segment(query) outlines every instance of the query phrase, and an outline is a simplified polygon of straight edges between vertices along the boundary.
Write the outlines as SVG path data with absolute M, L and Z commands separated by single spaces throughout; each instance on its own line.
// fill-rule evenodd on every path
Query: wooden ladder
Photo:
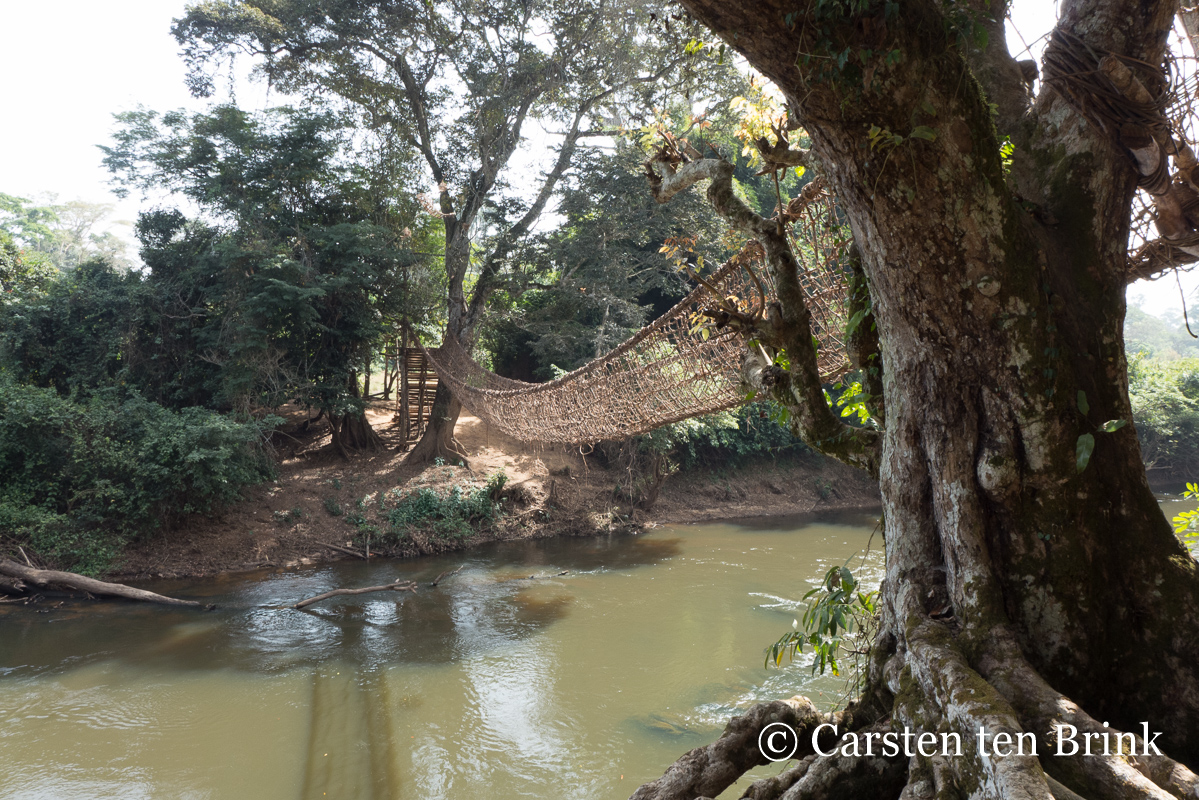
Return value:
M 403 347 L 400 352 L 400 366 L 401 370 L 400 385 L 397 395 L 397 405 L 396 416 L 403 426 L 405 437 L 405 450 L 421 438 L 429 421 L 435 396 L 439 383 L 437 374 L 420 348 L 412 347 Z

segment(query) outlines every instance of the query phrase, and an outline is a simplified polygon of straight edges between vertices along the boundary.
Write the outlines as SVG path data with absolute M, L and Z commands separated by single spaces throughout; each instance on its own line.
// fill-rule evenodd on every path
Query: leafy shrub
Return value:
M 824 674 L 827 669 L 837 676 L 841 675 L 841 664 L 838 657 L 845 649 L 853 658 L 850 675 L 855 691 L 862 676 L 864 661 L 878 627 L 877 606 L 877 591 L 863 592 L 858 580 L 846 565 L 827 570 L 819 586 L 806 593 L 803 599 L 809 602 L 801 621 L 793 620 L 793 630 L 785 634 L 767 649 L 765 665 L 781 666 L 784 657 L 792 661 L 807 645 L 813 653 L 812 674 Z
M 675 461 L 682 470 L 689 470 L 702 466 L 735 466 L 756 457 L 806 453 L 809 449 L 799 438 L 795 437 L 781 420 L 777 407 L 767 402 L 755 402 L 732 410 L 681 421 L 658 429 L 639 438 L 645 451 L 660 453 Z
M 204 513 L 238 498 L 241 488 L 273 476 L 273 462 L 262 449 L 263 437 L 277 420 L 241 422 L 202 408 L 186 408 L 175 412 L 136 396 L 120 401 L 98 394 L 81 403 L 61 396 L 51 389 L 23 386 L 0 376 L 0 531 L 51 561 L 86 572 L 99 572 L 129 539 L 192 513 Z
M 1129 386 L 1133 417 L 1147 468 L 1169 469 L 1189 477 L 1199 475 L 1199 357 L 1165 361 L 1147 358 L 1142 352 L 1129 358 Z
M 276 522 L 281 525 L 288 525 L 303 518 L 304 514 L 303 509 L 297 506 L 288 511 L 273 511 L 272 515 Z
M 497 518 L 500 493 L 507 481 L 507 475 L 501 471 L 492 475 L 483 487 L 463 487 L 456 484 L 443 494 L 431 488 L 422 488 L 406 496 L 401 496 L 398 503 L 386 513 L 390 536 L 403 539 L 413 528 L 424 528 L 443 538 L 463 538 L 470 535 L 475 528 L 490 524 Z

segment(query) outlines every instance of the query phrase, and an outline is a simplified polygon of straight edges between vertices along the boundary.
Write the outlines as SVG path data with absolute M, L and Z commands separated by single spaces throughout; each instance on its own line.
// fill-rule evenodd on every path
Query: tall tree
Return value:
M 42 254 L 59 270 L 70 270 L 91 259 L 101 258 L 120 268 L 130 267 L 125 242 L 110 230 L 97 231 L 97 227 L 111 215 L 114 208 L 111 204 L 86 202 L 80 199 L 58 204 L 54 195 L 50 195 L 46 205 L 35 205 L 27 199 L 0 193 L 0 231 L 6 231 L 12 238 L 29 251 Z
M 720 744 L 691 752 L 636 798 L 715 796 L 744 769 L 761 759 L 756 732 L 773 715 L 800 728 L 799 767 L 754 787 L 751 797 L 1195 798 L 1199 779 L 1184 763 L 1199 764 L 1199 567 L 1173 535 L 1146 481 L 1132 424 L 1122 335 L 1126 284 L 1187 255 L 1196 240 L 1194 155 L 1166 116 L 1165 43 L 1178 5 L 1167 0 L 1064 0 L 1034 93 L 1035 66 L 1009 56 L 1003 24 L 1008 2 L 979 0 L 683 0 L 683 5 L 780 88 L 796 123 L 812 137 L 810 152 L 763 141 L 763 154 L 776 167 L 818 163 L 853 229 L 884 372 L 872 403 L 882 431 L 844 427 L 823 400 L 796 262 L 777 221 L 763 219 L 731 190 L 730 165 L 663 149 L 651 185 L 662 201 L 700 179 L 719 213 L 763 242 L 779 290 L 780 303 L 765 320 L 742 323 L 783 359 L 757 364 L 748 376 L 759 387 L 790 407 L 797 426 L 813 447 L 870 471 L 880 479 L 885 521 L 886 575 L 881 590 L 881 632 L 874 643 L 865 692 L 845 713 L 819 714 L 809 703 L 769 704 L 729 727 Z M 961 735 L 962 756 L 910 752 L 854 758 L 827 739 L 813 754 L 814 729 L 832 721 L 842 732 L 904 730 Z M 1130 208 L 1139 186 L 1153 197 L 1162 238 L 1129 259 Z M 1059 735 L 1162 732 L 1124 748 L 1059 749 Z M 1025 731 L 1040 756 L 1002 746 Z
M 117 116 L 121 123 L 105 160 L 123 191 L 131 187 L 168 189 L 192 199 L 217 226 L 188 221 L 177 211 L 144 213 L 137 226 L 147 267 L 139 346 L 126 349 L 126 368 L 151 381 L 155 395 L 165 402 L 193 401 L 197 392 L 233 405 L 275 406 L 290 399 L 326 412 L 333 423 L 333 444 L 343 456 L 354 447 L 380 444 L 364 417 L 358 382 L 384 337 L 405 317 L 422 322 L 428 314 L 428 270 L 417 250 L 437 240 L 418 226 L 419 208 L 406 184 L 411 172 L 402 148 L 348 128 L 335 114 L 285 108 L 250 114 L 228 105 L 201 114 L 128 112 Z
M 215 71 L 237 52 L 260 58 L 260 69 L 285 93 L 319 88 L 359 108 L 367 125 L 389 127 L 421 154 L 437 194 L 433 209 L 444 223 L 444 259 L 448 285 L 446 334 L 470 345 L 488 298 L 501 282 L 513 249 L 532 231 L 583 142 L 605 134 L 604 120 L 619 118 L 619 107 L 628 103 L 647 105 L 674 84 L 696 82 L 696 69 L 711 63 L 684 55 L 682 43 L 689 41 L 689 26 L 678 13 L 656 15 L 640 0 L 435 0 L 384 0 L 370 3 L 341 0 L 212 0 L 192 6 L 173 28 L 189 62 L 193 90 L 204 95 L 213 92 Z M 452 438 L 460 407 L 443 383 L 438 391 L 427 433 L 409 457 L 412 461 L 464 457 Z M 534 121 L 559 127 L 553 166 L 530 185 L 509 167 Z M 648 35 L 647 26 L 660 15 L 659 35 Z

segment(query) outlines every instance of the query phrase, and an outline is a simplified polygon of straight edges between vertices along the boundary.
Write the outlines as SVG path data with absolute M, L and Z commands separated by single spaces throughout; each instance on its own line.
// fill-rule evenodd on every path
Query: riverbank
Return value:
M 464 497 L 483 488 L 489 477 L 503 471 L 502 513 L 493 523 L 448 535 L 416 531 L 398 541 L 375 537 L 371 554 L 411 557 L 462 550 L 487 542 L 566 536 L 590 536 L 621 530 L 652 528 L 662 524 L 790 514 L 878 505 L 877 489 L 863 474 L 817 455 L 757 462 L 738 469 L 700 470 L 670 477 L 650 510 L 631 510 L 613 495 L 620 472 L 577 450 L 529 445 L 498 433 L 473 416 L 463 415 L 455 432 L 469 459 L 469 467 L 447 465 L 408 466 L 390 419 L 390 410 L 381 404 L 368 415 L 388 447 L 344 461 L 331 451 L 327 426 L 320 422 L 303 433 L 291 431 L 276 481 L 248 489 L 244 499 L 213 518 L 194 517 L 181 526 L 134 545 L 108 575 L 123 580 L 169 577 L 197 577 L 250 569 L 292 567 L 355 557 L 345 551 L 363 547 L 363 533 L 384 528 L 383 500 L 430 488 L 443 496 L 457 488 Z

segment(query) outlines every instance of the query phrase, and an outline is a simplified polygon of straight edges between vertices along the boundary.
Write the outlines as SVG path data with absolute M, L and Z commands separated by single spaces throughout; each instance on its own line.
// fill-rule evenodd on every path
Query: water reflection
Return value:
M 216 603 L 217 611 L 205 612 L 117 603 L 89 604 L 70 602 L 39 607 L 34 614 L 28 608 L 0 607 L 0 674 L 21 674 L 116 659 L 167 669 L 243 669 L 255 673 L 318 664 L 335 657 L 366 667 L 403 662 L 444 663 L 534 634 L 568 615 L 572 597 L 563 587 L 575 574 L 636 569 L 679 556 L 682 539 L 615 535 L 588 539 L 498 543 L 463 556 L 400 562 L 344 562 L 306 570 L 244 574 L 203 581 L 175 580 L 145 584 L 154 591 Z M 414 580 L 422 585 L 416 594 L 377 594 L 338 598 L 299 612 L 281 606 L 334 588 L 384 584 L 397 580 Z M 440 573 L 462 565 L 464 570 L 433 590 L 427 584 Z M 472 633 L 475 624 L 486 624 L 485 636 Z M 47 625 L 57 625 L 55 637 L 44 636 Z
M 840 682 L 812 682 L 804 666 L 768 672 L 762 668 L 763 648 L 789 626 L 811 579 L 865 547 L 872 526 L 841 517 L 789 525 L 706 524 L 631 536 L 504 543 L 460 556 L 407 562 L 345 563 L 306 570 L 233 577 L 215 583 L 159 582 L 150 588 L 179 595 L 204 596 L 220 608 L 210 613 L 113 603 L 40 609 L 0 608 L 0 797 L 24 800 L 65 797 L 330 798 L 534 798 L 623 799 L 686 749 L 711 739 L 734 713 L 761 699 L 836 692 Z M 384 584 L 400 578 L 423 584 L 416 594 L 383 593 L 332 599 L 303 612 L 278 607 L 335 587 Z M 463 565 L 463 570 L 434 590 L 426 586 L 437 574 Z M 866 564 L 867 580 L 879 576 L 877 551 Z

